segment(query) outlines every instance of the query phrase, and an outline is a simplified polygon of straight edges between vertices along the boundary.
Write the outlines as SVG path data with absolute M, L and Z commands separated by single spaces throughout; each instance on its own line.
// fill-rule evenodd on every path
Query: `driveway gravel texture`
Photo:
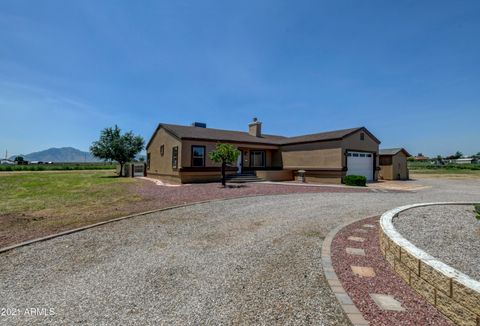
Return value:
M 101 325 L 228 324 L 350 325 L 324 278 L 321 263 L 321 248 L 324 237 L 333 228 L 342 223 L 367 216 L 378 215 L 391 208 L 410 203 L 451 200 L 475 201 L 480 197 L 480 184 L 473 180 L 426 179 L 417 181 L 432 187 L 415 193 L 312 193 L 242 198 L 202 204 L 144 215 L 12 250 L 0 255 L 0 308 L 18 309 L 16 316 L 0 316 L 0 323 L 11 325 L 71 325 L 78 324 Z M 29 316 L 23 311 L 33 307 L 55 310 L 53 316 Z
M 405 211 L 393 220 L 395 228 L 408 240 L 421 249 L 445 263 L 477 280 L 480 280 L 480 221 L 476 219 L 473 205 L 440 205 L 415 208 Z

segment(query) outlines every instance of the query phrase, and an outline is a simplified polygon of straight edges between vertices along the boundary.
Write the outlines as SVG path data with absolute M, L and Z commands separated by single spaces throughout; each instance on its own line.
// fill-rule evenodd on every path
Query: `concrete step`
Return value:
M 238 183 L 255 182 L 264 181 L 261 179 L 256 177 L 255 175 L 251 174 L 240 174 L 236 175 L 230 175 L 226 177 L 227 182 L 234 183 Z

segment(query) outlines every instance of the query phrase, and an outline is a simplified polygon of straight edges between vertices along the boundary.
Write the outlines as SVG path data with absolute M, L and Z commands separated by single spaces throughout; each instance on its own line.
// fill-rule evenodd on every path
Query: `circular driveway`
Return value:
M 15 316 L 0 316 L 0 324 L 70 324 L 134 324 L 143 325 L 174 324 L 288 324 L 342 325 L 348 323 L 323 277 L 320 250 L 325 235 L 337 225 L 358 218 L 381 214 L 387 209 L 410 203 L 447 200 L 480 201 L 480 184 L 478 179 L 466 180 L 427 179 L 420 182 L 431 187 L 417 192 L 389 193 L 325 193 L 286 195 L 235 199 L 196 205 L 137 217 L 19 248 L 0 255 L 0 309 L 16 312 Z

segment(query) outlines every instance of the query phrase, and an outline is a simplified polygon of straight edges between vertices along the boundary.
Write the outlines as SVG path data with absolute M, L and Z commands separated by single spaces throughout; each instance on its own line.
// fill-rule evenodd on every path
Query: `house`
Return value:
M 472 157 L 468 157 L 466 158 L 460 158 L 453 160 L 453 163 L 460 164 L 476 164 L 478 160 Z
M 409 172 L 407 164 L 407 158 L 411 156 L 404 148 L 393 148 L 391 149 L 380 149 L 379 156 L 379 164 L 380 168 L 379 177 L 380 179 L 391 180 L 409 180 Z
M 424 155 L 419 153 L 418 155 L 414 157 L 414 160 L 417 161 L 428 161 L 431 159 L 428 157 L 424 156 Z
M 15 161 L 8 159 L 0 159 L 0 165 L 15 165 L 16 163 Z
M 370 182 L 378 178 L 378 150 L 380 142 L 373 134 L 364 127 L 332 131 L 294 137 L 262 134 L 262 123 L 255 119 L 248 125 L 248 132 L 226 130 L 207 128 L 205 124 L 195 123 L 191 126 L 185 126 L 160 123 L 147 144 L 147 175 L 169 182 L 186 183 L 216 181 L 220 179 L 220 167 L 208 158 L 208 153 L 214 149 L 218 143 L 230 143 L 240 150 L 241 154 L 236 163 L 227 170 L 227 174 L 254 174 L 260 179 L 275 181 L 293 180 L 300 170 L 305 170 L 305 178 L 306 182 L 340 183 L 345 175 L 365 175 Z

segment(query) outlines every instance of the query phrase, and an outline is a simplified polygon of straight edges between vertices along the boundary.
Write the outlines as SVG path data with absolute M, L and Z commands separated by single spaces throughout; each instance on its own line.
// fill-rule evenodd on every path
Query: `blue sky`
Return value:
M 264 132 L 289 136 L 366 125 L 382 142 L 382 147 L 404 146 L 413 153 L 422 152 L 429 155 L 446 154 L 459 150 L 467 154 L 480 152 L 480 1 L 474 1 L 243 1 L 42 1 L 2 0 L 0 5 L 0 151 L 18 154 L 54 147 L 71 146 L 86 150 L 102 128 L 116 124 L 125 130 L 132 130 L 148 139 L 159 122 L 183 124 L 201 120 L 213 128 L 244 130 L 254 116 L 263 122 Z

